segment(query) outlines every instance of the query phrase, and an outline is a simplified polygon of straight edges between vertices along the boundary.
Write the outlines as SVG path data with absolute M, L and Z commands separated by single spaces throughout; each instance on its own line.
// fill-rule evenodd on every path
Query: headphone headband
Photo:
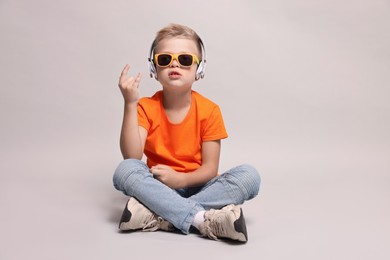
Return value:
M 201 53 L 202 57 L 198 65 L 197 71 L 196 72 L 195 79 L 198 80 L 202 78 L 204 78 L 204 74 L 206 63 L 206 51 L 203 43 L 201 39 L 199 38 L 198 42 L 201 48 Z M 155 77 L 153 78 L 157 79 L 157 70 L 154 61 L 154 53 L 156 45 L 156 40 L 154 40 L 151 46 L 148 60 L 150 73 L 150 77 Z

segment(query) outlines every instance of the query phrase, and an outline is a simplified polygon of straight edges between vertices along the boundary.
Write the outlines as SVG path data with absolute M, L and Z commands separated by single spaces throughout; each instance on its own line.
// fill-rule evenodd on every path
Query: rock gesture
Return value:
M 137 103 L 139 99 L 139 91 L 138 87 L 142 77 L 141 73 L 140 73 L 135 77 L 129 76 L 127 75 L 130 68 L 130 64 L 126 64 L 120 76 L 119 82 L 118 85 L 122 93 L 125 103 L 129 104 L 133 103 Z

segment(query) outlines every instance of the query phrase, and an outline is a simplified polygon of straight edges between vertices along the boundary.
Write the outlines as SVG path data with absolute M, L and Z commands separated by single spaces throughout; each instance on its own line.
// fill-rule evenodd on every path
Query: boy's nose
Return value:
M 170 66 L 173 67 L 179 67 L 180 65 L 176 59 L 173 59 L 173 60 Z

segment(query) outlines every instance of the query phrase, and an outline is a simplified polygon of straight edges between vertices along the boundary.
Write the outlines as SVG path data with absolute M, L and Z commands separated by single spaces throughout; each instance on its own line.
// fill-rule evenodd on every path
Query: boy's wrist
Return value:
M 134 101 L 132 102 L 125 102 L 124 105 L 126 108 L 133 108 L 138 106 L 138 101 Z

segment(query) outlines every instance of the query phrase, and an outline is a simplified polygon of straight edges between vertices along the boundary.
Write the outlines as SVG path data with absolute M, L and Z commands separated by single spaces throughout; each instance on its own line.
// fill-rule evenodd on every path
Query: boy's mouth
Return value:
M 181 76 L 182 75 L 178 72 L 176 71 L 172 71 L 170 72 L 169 72 L 168 76 L 171 78 L 177 78 Z

